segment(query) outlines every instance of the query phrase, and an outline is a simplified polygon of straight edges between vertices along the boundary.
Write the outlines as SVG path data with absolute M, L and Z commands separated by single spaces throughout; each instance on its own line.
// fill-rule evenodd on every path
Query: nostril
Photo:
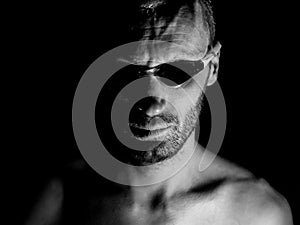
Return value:
M 166 104 L 166 100 L 162 98 L 158 98 L 158 102 L 159 100 L 160 104 L 165 105 Z
M 147 97 L 143 99 L 139 102 L 138 103 L 138 107 L 145 113 L 147 113 L 147 111 L 152 110 L 156 111 L 160 109 L 164 106 L 166 101 L 163 99 L 156 97 L 150 96 L 152 97 Z

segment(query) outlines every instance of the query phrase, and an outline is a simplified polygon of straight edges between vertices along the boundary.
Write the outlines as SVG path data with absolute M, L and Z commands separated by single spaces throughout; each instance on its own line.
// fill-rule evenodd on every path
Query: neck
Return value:
M 187 188 L 192 185 L 193 177 L 195 177 L 198 170 L 197 169 L 202 152 L 195 140 L 195 132 L 193 132 L 188 139 L 180 151 L 172 158 L 156 164 L 154 165 L 142 167 L 137 167 L 128 171 L 128 176 L 132 181 L 131 192 L 133 196 L 135 202 L 142 202 L 146 200 L 150 197 L 163 192 L 166 197 L 170 196 L 179 191 Z M 149 185 L 142 186 L 136 184 L 140 184 L 142 183 L 148 183 Z

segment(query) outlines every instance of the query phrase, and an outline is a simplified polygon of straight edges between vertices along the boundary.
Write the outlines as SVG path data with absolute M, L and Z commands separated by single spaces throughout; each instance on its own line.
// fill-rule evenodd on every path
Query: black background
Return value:
M 6 158 L 10 201 L 12 206 L 7 208 L 15 215 L 10 220 L 22 221 L 48 179 L 64 165 L 81 156 L 80 155 L 73 137 L 71 116 L 73 95 L 80 77 L 92 62 L 114 44 L 123 38 L 118 24 L 124 20 L 126 9 L 123 5 L 116 9 L 116 2 L 111 2 L 96 6 L 79 4 L 61 5 L 34 4 L 30 5 L 13 5 L 8 8 L 9 13 L 5 18 L 6 25 L 4 46 L 8 48 L 3 67 L 7 69 L 3 76 L 5 80 L 2 85 L 5 89 L 4 100 L 8 103 L 5 109 L 10 119 L 3 120 L 10 123 L 5 134 L 9 134 L 8 145 L 3 150 L 10 155 Z M 294 213 L 296 209 L 296 191 L 299 187 L 296 167 L 298 146 L 296 145 L 297 133 L 296 117 L 294 112 L 298 102 L 296 95 L 297 88 L 292 88 L 295 64 L 289 60 L 292 27 L 289 27 L 290 18 L 281 6 L 273 4 L 255 4 L 249 1 L 224 1 L 215 4 L 217 36 L 222 45 L 219 75 L 219 81 L 226 101 L 227 113 L 227 131 L 220 155 L 248 169 L 258 176 L 264 178 L 279 192 L 286 197 Z

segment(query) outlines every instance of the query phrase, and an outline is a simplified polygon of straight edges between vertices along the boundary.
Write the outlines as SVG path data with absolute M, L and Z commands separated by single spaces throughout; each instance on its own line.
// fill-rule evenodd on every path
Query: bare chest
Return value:
M 221 199 L 217 198 L 211 198 L 197 200 L 192 198 L 181 198 L 175 199 L 169 202 L 164 203 L 154 209 L 149 209 L 151 208 L 132 204 L 125 199 L 111 198 L 104 199 L 98 207 L 99 210 L 90 211 L 87 217 L 80 223 L 85 225 L 94 224 L 100 225 L 104 224 L 121 225 L 189 225 L 199 225 L 197 224 L 206 225 L 214 224 L 216 225 L 220 224 L 224 225 L 228 224 L 235 225 L 234 221 L 224 215 L 224 210 L 222 210 L 222 206 Z

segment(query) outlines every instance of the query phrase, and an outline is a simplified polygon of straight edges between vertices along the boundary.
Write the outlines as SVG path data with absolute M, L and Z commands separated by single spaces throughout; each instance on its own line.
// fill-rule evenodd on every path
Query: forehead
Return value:
M 157 1 L 149 1 L 143 4 L 138 7 L 138 15 L 136 19 L 138 23 L 132 26 L 132 32 L 137 32 L 141 33 L 141 38 L 140 38 L 136 48 L 126 56 L 122 56 L 122 59 L 131 63 L 143 65 L 146 64 L 150 64 L 154 66 L 158 64 L 182 59 L 189 60 L 198 60 L 205 55 L 209 41 L 209 31 L 203 20 L 202 10 L 200 4 L 196 1 L 191 5 L 184 4 L 178 5 L 170 3 L 166 1 Z

